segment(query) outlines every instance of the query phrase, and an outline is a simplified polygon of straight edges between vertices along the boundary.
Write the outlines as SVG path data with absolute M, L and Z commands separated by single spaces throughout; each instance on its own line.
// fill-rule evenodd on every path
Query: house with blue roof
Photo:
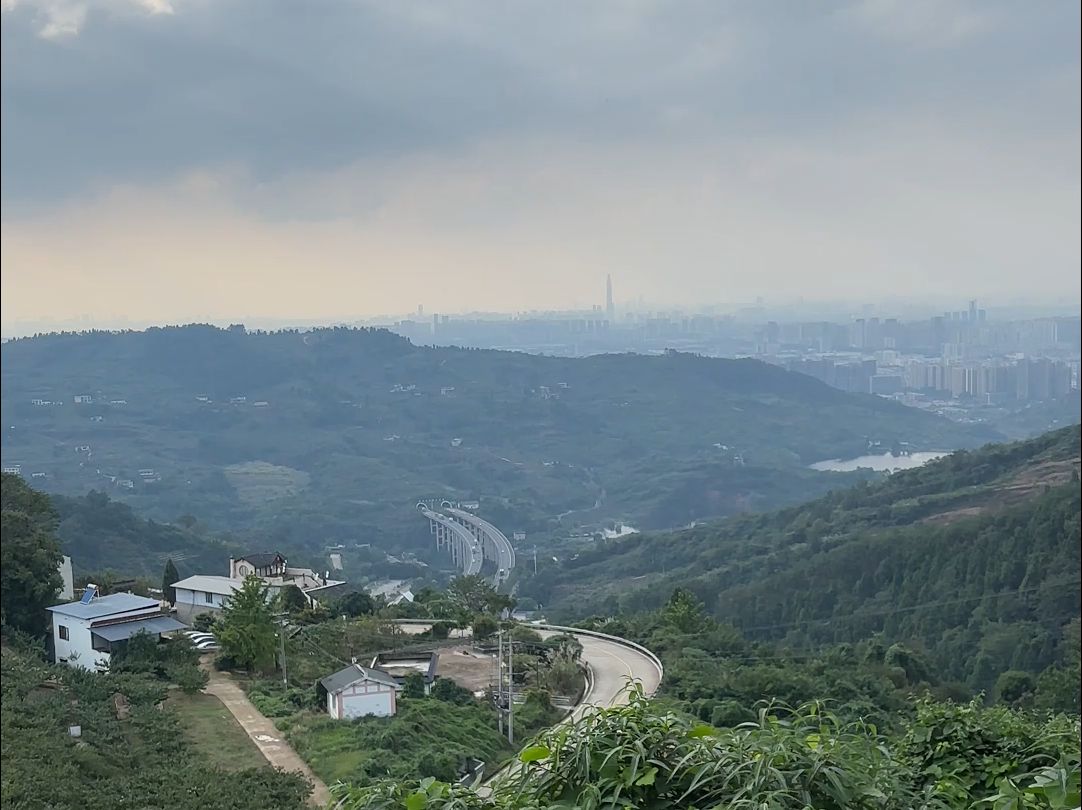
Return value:
M 123 647 L 130 638 L 142 631 L 157 637 L 185 629 L 185 625 L 162 612 L 160 601 L 127 593 L 119 593 L 100 597 L 91 585 L 81 600 L 50 607 L 54 658 L 57 662 L 96 671 L 107 670 L 112 653 Z

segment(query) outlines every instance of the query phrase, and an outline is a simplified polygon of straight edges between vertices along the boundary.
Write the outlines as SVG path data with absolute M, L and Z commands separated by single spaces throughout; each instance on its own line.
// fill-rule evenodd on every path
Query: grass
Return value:
M 495 767 L 514 752 L 497 730 L 496 717 L 492 708 L 475 702 L 460 706 L 432 698 L 400 699 L 397 716 L 386 718 L 367 717 L 354 720 L 334 720 L 322 713 L 302 712 L 277 722 L 296 751 L 320 778 L 329 783 L 339 780 L 365 784 L 380 778 L 420 778 L 431 776 L 444 781 L 453 781 L 467 757 L 479 758 Z
M 225 770 L 234 771 L 264 766 L 268 764 L 260 751 L 217 697 L 201 693 L 187 695 L 175 690 L 167 700 L 167 705 L 174 710 L 190 743 L 210 762 Z
M 310 479 L 309 473 L 286 466 L 277 465 L 262 461 L 248 461 L 225 466 L 225 474 L 240 500 L 249 504 L 257 504 L 267 500 L 293 495 L 307 487 Z

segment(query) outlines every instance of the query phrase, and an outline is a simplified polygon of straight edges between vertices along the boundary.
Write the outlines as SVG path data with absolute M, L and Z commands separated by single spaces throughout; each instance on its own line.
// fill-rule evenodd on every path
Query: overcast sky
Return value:
M 130 318 L 166 322 L 245 315 L 322 319 L 408 311 L 517 310 L 601 303 L 606 273 L 613 273 L 618 301 L 641 297 L 660 304 L 723 303 L 755 298 L 884 299 L 1079 300 L 1079 3 L 1075 0 L 855 0 L 851 2 L 589 2 L 198 0 L 3 0 L 2 81 L 3 321 Z

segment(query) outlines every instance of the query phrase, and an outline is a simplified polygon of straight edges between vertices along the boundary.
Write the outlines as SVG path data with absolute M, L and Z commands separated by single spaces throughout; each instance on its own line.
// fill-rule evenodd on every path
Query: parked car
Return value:
M 193 643 L 194 648 L 200 651 L 216 651 L 220 649 L 219 645 L 215 639 L 205 639 Z

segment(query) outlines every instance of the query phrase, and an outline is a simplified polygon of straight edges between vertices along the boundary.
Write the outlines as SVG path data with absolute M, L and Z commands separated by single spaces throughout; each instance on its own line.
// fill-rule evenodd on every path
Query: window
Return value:
M 58 625 L 58 630 L 59 638 L 63 640 L 69 640 L 69 631 L 67 626 L 62 625 Z
M 209 604 L 212 604 L 214 600 L 213 599 L 213 594 L 209 592 L 205 592 L 205 602 Z

